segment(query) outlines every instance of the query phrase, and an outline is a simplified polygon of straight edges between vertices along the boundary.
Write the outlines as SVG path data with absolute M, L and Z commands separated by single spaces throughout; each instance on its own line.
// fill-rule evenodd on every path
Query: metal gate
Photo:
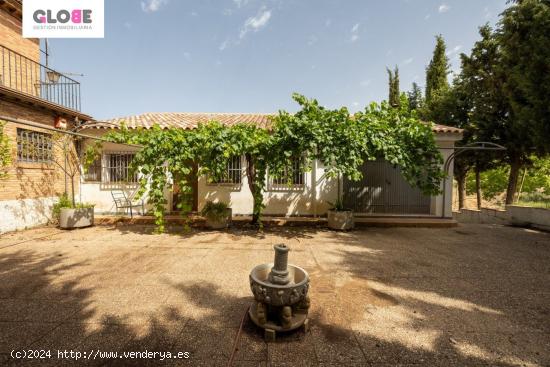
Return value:
M 389 163 L 384 160 L 367 161 L 362 168 L 363 178 L 359 181 L 354 182 L 344 178 L 343 191 L 344 204 L 349 208 L 358 213 L 405 214 L 430 214 L 430 196 L 426 196 L 418 189 L 412 187 L 403 177 L 399 168 L 395 168 Z

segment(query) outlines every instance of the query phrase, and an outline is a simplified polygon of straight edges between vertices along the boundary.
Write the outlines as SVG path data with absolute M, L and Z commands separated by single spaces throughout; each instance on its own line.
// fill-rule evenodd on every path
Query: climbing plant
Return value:
M 295 114 L 280 112 L 275 119 L 272 147 L 272 155 L 270 172 L 280 173 L 284 170 L 292 169 L 291 159 L 299 155 L 306 157 L 303 168 L 308 169 L 313 159 L 319 160 L 325 167 L 325 174 L 329 177 L 345 176 L 351 180 L 359 180 L 361 176 L 361 166 L 367 160 L 382 158 L 399 167 L 409 183 L 427 194 L 437 194 L 440 189 L 440 182 L 443 176 L 440 166 L 442 159 L 434 139 L 431 125 L 420 121 L 417 117 L 415 111 L 410 112 L 404 100 L 397 109 L 386 103 L 378 104 L 374 103 L 351 116 L 346 108 L 329 110 L 319 105 L 318 101 L 309 99 L 295 93 L 294 98 L 302 108 Z
M 361 165 L 367 160 L 383 158 L 401 169 L 405 177 L 411 184 L 420 188 L 426 193 L 437 193 L 443 174 L 440 169 L 441 157 L 435 143 L 431 126 L 419 121 L 414 111 L 410 112 L 404 100 L 398 108 L 392 108 L 386 102 L 379 105 L 374 103 L 352 116 L 346 108 L 330 110 L 323 107 L 316 101 L 294 93 L 293 98 L 300 106 L 300 110 L 293 114 L 283 111 L 274 116 L 268 129 L 249 124 L 241 123 L 229 126 L 213 121 L 203 124 L 192 130 L 176 129 L 162 129 L 156 125 L 151 129 L 128 130 L 124 127 L 106 136 L 112 142 L 138 144 L 143 146 L 132 161 L 131 169 L 139 173 L 140 181 L 139 195 L 148 194 L 149 202 L 153 205 L 158 231 L 164 231 L 165 190 L 170 188 L 171 179 L 175 181 L 184 194 L 192 191 L 190 176 L 206 174 L 209 179 L 217 181 L 224 178 L 229 161 L 235 156 L 244 156 L 249 188 L 253 198 L 253 223 L 258 225 L 264 207 L 263 198 L 268 168 L 271 177 L 291 179 L 295 169 L 310 171 L 314 160 L 319 160 L 325 167 L 325 174 L 329 177 L 345 176 L 352 180 L 361 179 Z M 296 167 L 291 163 L 300 157 L 301 167 Z
M 6 123 L 0 119 L 0 179 L 6 178 L 8 174 L 8 168 L 11 164 L 12 156 L 12 152 L 9 138 L 5 132 L 4 133 L 4 128 Z

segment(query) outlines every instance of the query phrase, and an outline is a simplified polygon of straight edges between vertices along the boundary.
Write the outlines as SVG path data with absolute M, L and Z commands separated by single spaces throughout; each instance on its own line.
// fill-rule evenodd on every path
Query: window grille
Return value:
M 51 134 L 17 128 L 17 159 L 21 162 L 44 163 L 50 163 L 53 159 L 53 143 Z
M 305 183 L 305 175 L 303 169 L 303 157 L 298 157 L 293 159 L 292 164 L 292 169 L 285 169 L 283 175 L 277 178 L 272 176 L 270 179 L 270 185 L 272 189 L 285 189 L 294 187 L 295 188 L 301 188 Z
M 105 170 L 107 174 L 107 177 L 105 177 L 105 182 L 110 183 L 138 183 L 137 173 L 131 174 L 130 165 L 135 155 L 134 153 L 120 152 L 122 153 L 112 153 L 106 154 L 106 165 Z
M 229 161 L 227 165 L 226 171 L 221 179 L 216 180 L 212 180 L 212 184 L 241 184 L 242 180 L 241 156 L 236 156 Z

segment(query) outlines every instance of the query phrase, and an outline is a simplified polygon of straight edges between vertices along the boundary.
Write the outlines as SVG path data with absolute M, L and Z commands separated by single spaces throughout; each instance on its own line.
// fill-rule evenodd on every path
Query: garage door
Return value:
M 363 177 L 360 181 L 354 182 L 344 178 L 343 193 L 344 203 L 348 208 L 352 209 L 357 213 L 403 214 L 430 214 L 430 197 L 423 194 L 419 189 L 411 187 L 403 177 L 399 169 L 394 167 L 384 160 L 366 162 L 362 168 Z

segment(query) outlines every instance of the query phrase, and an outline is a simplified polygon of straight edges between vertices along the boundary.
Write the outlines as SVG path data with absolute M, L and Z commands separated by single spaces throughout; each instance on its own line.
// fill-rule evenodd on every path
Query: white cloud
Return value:
M 371 84 L 371 80 L 369 79 L 365 80 L 364 80 L 360 82 L 360 85 L 363 87 L 367 87 Z
M 307 43 L 310 47 L 311 46 L 318 42 L 318 37 L 314 35 L 311 35 L 308 39 Z
M 358 35 L 359 29 L 360 24 L 358 23 L 357 23 L 352 27 L 351 31 L 350 42 L 356 42 L 359 38 L 359 33 Z
M 426 14 L 424 18 L 425 20 L 429 20 L 431 18 L 431 14 Z
M 333 21 L 329 18 L 325 20 L 325 27 L 327 27 L 331 26 L 332 22 Z
M 440 13 L 444 13 L 449 11 L 450 10 L 450 6 L 444 3 L 439 6 L 438 11 Z
M 191 16 L 197 17 L 199 14 L 195 11 L 193 11 L 189 14 L 191 14 Z
M 168 0 L 147 0 L 141 2 L 141 7 L 143 11 L 147 13 L 151 12 L 155 12 L 159 10 L 160 8 L 168 3 Z
M 220 44 L 219 49 L 220 51 L 224 51 L 226 49 L 230 46 L 230 40 L 228 39 L 226 40 Z
M 126 21 L 127 22 L 123 22 L 125 23 L 123 24 L 125 28 L 129 29 L 133 26 L 132 25 L 130 22 Z
M 188 52 L 184 52 L 183 57 L 184 55 L 184 57 L 187 61 L 191 61 L 192 57 L 191 59 L 191 54 Z
M 251 31 L 256 32 L 260 30 L 265 27 L 268 23 L 271 17 L 272 12 L 264 7 L 262 7 L 256 16 L 248 18 L 245 22 L 240 32 L 239 38 L 242 39 Z
M 249 0 L 233 0 L 233 1 L 237 7 L 238 8 L 240 8 L 248 4 L 249 2 Z
M 402 65 L 407 65 L 411 64 L 414 60 L 413 58 L 409 58 L 405 59 L 402 63 Z
M 452 49 L 446 52 L 446 55 L 449 57 L 453 55 L 460 53 L 458 52 L 464 47 L 461 45 L 457 45 Z
M 352 103 L 354 107 L 358 107 L 359 106 L 359 102 L 355 101 Z

